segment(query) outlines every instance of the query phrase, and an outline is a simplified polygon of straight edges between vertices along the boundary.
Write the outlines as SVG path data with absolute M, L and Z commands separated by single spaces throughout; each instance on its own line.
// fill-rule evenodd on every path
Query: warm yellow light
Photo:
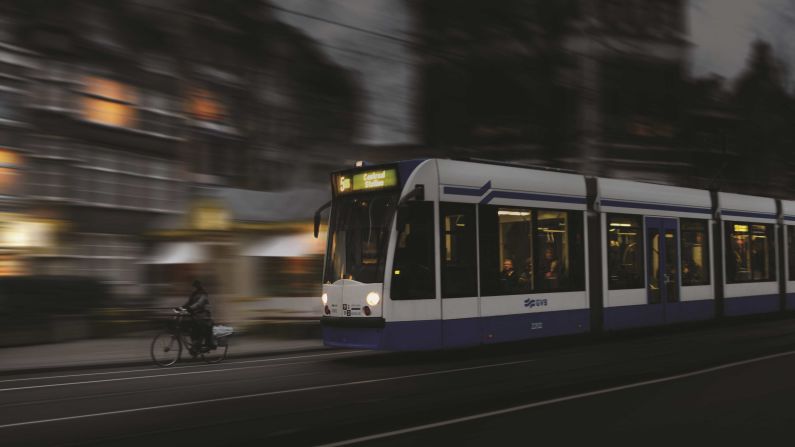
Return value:
M 13 151 L 5 149 L 0 149 L 0 165 L 15 166 L 19 166 L 21 163 L 21 159 L 17 153 Z
M 135 118 L 135 111 L 130 105 L 92 97 L 85 97 L 83 100 L 83 116 L 86 120 L 98 123 L 122 127 L 133 127 Z
M 323 293 L 321 296 L 321 300 L 323 305 L 326 305 L 328 302 L 328 295 L 327 293 Z
M 0 234 L 0 246 L 14 248 L 45 247 L 52 245 L 52 234 L 54 230 L 52 223 L 40 221 L 12 220 L 3 223 L 2 230 Z
M 344 176 L 339 178 L 339 192 L 344 192 L 350 189 L 351 189 L 351 178 L 349 177 L 344 177 Z
M 520 211 L 500 210 L 499 209 L 498 214 L 498 215 L 513 216 L 529 216 L 531 212 Z
M 192 224 L 193 228 L 201 230 L 228 230 L 230 227 L 230 223 L 231 219 L 228 211 L 222 207 L 211 204 L 205 204 L 195 207 L 192 211 Z
M 394 270 L 394 275 L 400 275 L 400 270 Z
M 747 233 L 748 231 L 748 225 L 735 224 L 733 225 L 734 231 L 734 232 L 743 233 Z
M 221 121 L 226 114 L 223 106 L 214 94 L 208 90 L 199 88 L 194 88 L 189 95 L 188 106 L 188 111 L 195 117 L 202 120 L 211 121 Z
M 614 222 L 609 224 L 612 227 L 631 227 L 631 224 L 627 223 L 618 223 Z

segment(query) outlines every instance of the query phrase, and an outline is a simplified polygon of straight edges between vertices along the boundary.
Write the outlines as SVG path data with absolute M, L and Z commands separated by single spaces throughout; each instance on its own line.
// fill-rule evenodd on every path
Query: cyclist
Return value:
M 205 350 L 211 350 L 216 348 L 212 330 L 213 322 L 211 317 L 210 306 L 208 295 L 202 285 L 198 280 L 194 280 L 192 285 L 194 289 L 186 303 L 180 308 L 189 312 L 193 318 L 192 337 L 195 342 L 201 343 L 202 338 L 205 342 Z

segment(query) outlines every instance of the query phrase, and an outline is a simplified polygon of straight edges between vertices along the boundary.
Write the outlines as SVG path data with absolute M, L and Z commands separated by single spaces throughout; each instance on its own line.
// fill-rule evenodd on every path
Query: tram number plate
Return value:
M 531 330 L 536 330 L 543 329 L 543 322 L 531 322 Z
M 357 316 L 361 315 L 361 306 L 356 306 L 347 304 L 343 304 L 343 315 L 346 316 Z

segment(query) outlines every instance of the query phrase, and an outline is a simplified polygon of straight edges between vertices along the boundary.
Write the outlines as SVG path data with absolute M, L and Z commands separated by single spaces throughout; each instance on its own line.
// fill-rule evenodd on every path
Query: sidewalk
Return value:
M 39 370 L 47 370 L 105 366 L 110 367 L 128 365 L 151 364 L 150 347 L 152 335 L 145 335 L 117 338 L 83 340 L 70 342 L 7 348 L 0 348 L 0 373 Z M 229 358 L 244 357 L 262 354 L 276 354 L 282 352 L 317 350 L 324 348 L 320 339 L 288 339 L 248 335 L 232 336 L 229 349 Z

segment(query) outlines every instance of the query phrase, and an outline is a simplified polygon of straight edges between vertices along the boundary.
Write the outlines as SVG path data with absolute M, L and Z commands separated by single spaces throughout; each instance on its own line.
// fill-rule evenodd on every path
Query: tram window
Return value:
M 442 298 L 469 297 L 478 296 L 477 283 L 475 213 L 475 205 L 471 204 L 445 203 L 440 203 L 441 268 Z
M 484 296 L 508 295 L 541 291 L 583 290 L 584 286 L 584 246 L 582 213 L 556 210 L 535 210 L 520 208 L 481 205 L 479 218 L 480 243 L 481 291 Z
M 481 283 L 482 295 L 487 296 L 508 295 L 531 292 L 534 288 L 532 221 L 533 211 L 529 209 L 481 205 L 479 218 L 480 230 Z
M 765 281 L 775 281 L 775 256 L 773 234 L 773 226 L 768 224 L 759 224 L 736 222 L 725 222 L 726 240 L 726 271 L 728 283 L 735 283 Z
M 709 246 L 708 229 L 708 222 L 705 220 L 680 219 L 681 239 L 681 254 L 682 286 L 705 285 L 710 284 Z
M 546 291 L 581 289 L 584 283 L 582 261 L 583 257 L 583 235 L 582 214 L 570 212 L 545 210 L 538 210 L 535 236 L 537 290 Z
M 788 255 L 789 273 L 789 281 L 795 281 L 795 226 L 787 226 Z
M 642 224 L 641 217 L 609 214 L 607 218 L 607 228 L 608 286 L 610 290 L 643 288 L 645 286 L 644 275 Z
M 433 202 L 409 202 L 405 207 L 401 206 L 398 212 L 398 222 L 403 223 L 402 228 L 398 228 L 398 237 L 395 249 L 395 255 L 392 272 L 391 290 L 390 295 L 392 300 L 425 299 L 435 299 L 435 284 Z M 401 220 L 401 214 L 405 213 L 405 217 Z

